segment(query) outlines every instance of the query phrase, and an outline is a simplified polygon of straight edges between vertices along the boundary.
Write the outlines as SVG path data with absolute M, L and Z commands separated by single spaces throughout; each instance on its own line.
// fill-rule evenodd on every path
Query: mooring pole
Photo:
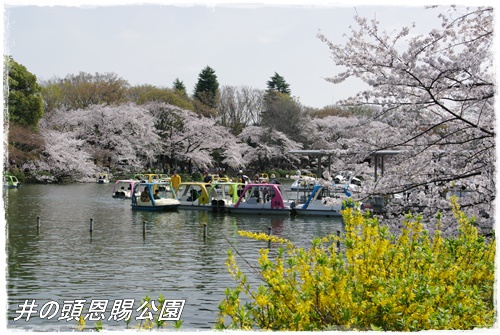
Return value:
M 268 226 L 268 236 L 271 236 L 272 232 L 272 227 L 270 226 Z M 268 245 L 269 250 L 271 247 L 271 241 L 269 238 Z
M 336 233 L 338 238 L 337 241 L 337 248 L 339 252 L 340 250 L 340 231 L 337 230 Z

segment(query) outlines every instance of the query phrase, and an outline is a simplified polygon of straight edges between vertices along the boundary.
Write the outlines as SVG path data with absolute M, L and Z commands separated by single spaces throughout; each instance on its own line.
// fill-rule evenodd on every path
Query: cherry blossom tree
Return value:
M 399 130 L 383 122 L 374 120 L 365 115 L 351 116 L 347 113 L 320 117 L 315 117 L 310 120 L 303 131 L 308 135 L 307 140 L 304 144 L 306 149 L 321 150 L 327 150 L 330 154 L 330 158 L 328 162 L 324 159 L 320 162 L 323 166 L 323 171 L 330 170 L 335 174 L 343 171 L 348 172 L 353 176 L 360 176 L 364 179 L 371 179 L 375 170 L 369 164 L 370 152 L 365 148 L 373 146 L 366 140 L 381 132 L 386 134 L 388 139 L 399 135 Z M 317 156 L 310 157 L 306 155 L 300 157 L 303 165 L 317 165 Z
M 351 77 L 360 79 L 370 86 L 342 104 L 352 106 L 370 106 L 374 109 L 373 118 L 392 127 L 391 136 L 385 131 L 373 132 L 363 138 L 365 147 L 359 155 L 364 156 L 381 149 L 397 149 L 402 153 L 391 157 L 391 163 L 385 167 L 384 176 L 379 176 L 368 188 L 370 194 L 384 196 L 401 192 L 406 192 L 399 205 L 393 200 L 388 207 L 389 213 L 399 213 L 409 210 L 419 210 L 430 222 L 439 210 L 444 215 L 449 205 L 443 196 L 456 189 L 468 191 L 466 196 L 460 198 L 461 205 L 470 214 L 474 214 L 481 226 L 493 226 L 493 202 L 495 198 L 495 140 L 493 46 L 493 8 L 476 8 L 443 7 L 442 26 L 432 30 L 426 35 L 412 35 L 412 27 L 403 27 L 399 32 L 384 32 L 379 27 L 379 22 L 355 16 L 359 29 L 352 29 L 344 44 L 335 44 L 329 41 L 328 37 L 320 33 L 318 37 L 329 46 L 334 62 L 346 70 L 327 80 L 337 84 Z
M 178 162 L 187 162 L 190 167 L 195 166 L 201 168 L 207 168 L 217 164 L 211 154 L 216 150 L 220 150 L 225 157 L 225 151 L 229 152 L 224 163 L 234 167 L 239 166 L 242 161 L 239 146 L 236 145 L 236 138 L 230 133 L 229 129 L 223 126 L 217 125 L 215 119 L 202 116 L 188 110 L 184 110 L 178 107 L 169 104 L 153 102 L 144 106 L 146 107 L 155 119 L 155 126 L 161 139 L 161 152 L 166 155 L 172 166 L 176 166 Z
M 160 139 L 154 126 L 154 119 L 147 109 L 132 103 L 116 106 L 109 106 L 95 105 L 85 110 L 80 117 L 76 115 L 72 118 L 72 122 L 78 122 L 78 127 L 76 131 L 77 137 L 85 139 L 89 146 L 88 150 L 94 158 L 101 162 L 110 162 L 115 165 L 122 165 L 137 169 L 143 168 L 146 162 L 154 161 L 160 147 Z
M 34 173 L 36 179 L 47 182 L 69 180 L 85 180 L 93 177 L 98 170 L 92 159 L 91 155 L 87 152 L 85 140 L 75 138 L 69 133 L 51 129 L 46 129 L 43 133 L 45 144 L 44 154 L 46 158 L 45 160 L 39 160 L 27 163 L 26 167 L 38 172 Z M 44 171 L 49 173 L 38 173 L 39 171 Z
M 302 149 L 302 144 L 289 139 L 286 135 L 281 132 L 266 127 L 254 126 L 248 126 L 238 135 L 238 139 L 248 145 L 247 151 L 243 153 L 243 157 L 248 165 L 255 165 L 259 170 L 264 171 L 273 164 L 282 167 L 286 165 L 295 166 L 299 161 L 298 157 L 290 154 L 290 150 L 298 149 Z
M 353 137 L 354 133 L 360 126 L 360 120 L 354 116 L 350 118 L 334 116 L 329 116 L 322 118 L 313 118 L 307 125 L 306 131 L 311 149 L 330 149 L 328 150 L 336 149 L 340 150 L 349 148 L 341 143 L 341 142 Z M 353 145 L 358 143 L 356 140 Z
M 116 169 L 132 170 L 141 169 L 150 161 L 154 160 L 159 148 L 159 137 L 154 127 L 154 119 L 147 109 L 131 103 L 115 106 L 93 105 L 81 110 L 60 110 L 54 111 L 40 122 L 41 132 L 46 144 L 45 149 L 45 159 L 39 162 L 26 165 L 24 169 L 44 169 L 52 174 L 56 181 L 67 176 L 77 180 L 85 180 L 85 178 L 93 178 L 95 172 L 100 170 L 102 164 L 111 164 Z
M 244 158 L 245 153 L 249 150 L 249 146 L 245 143 L 241 141 L 237 138 L 234 138 L 234 140 L 228 141 L 225 146 L 225 149 L 223 153 L 223 157 L 221 162 L 231 168 L 236 169 L 240 169 L 249 164 L 249 162 Z

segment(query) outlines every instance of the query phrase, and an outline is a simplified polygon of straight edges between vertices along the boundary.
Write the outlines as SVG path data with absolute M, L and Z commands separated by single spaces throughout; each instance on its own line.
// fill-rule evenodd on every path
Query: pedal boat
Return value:
M 132 191 L 137 183 L 140 183 L 140 181 L 132 179 L 127 179 L 125 180 L 117 180 L 114 185 L 112 192 L 112 197 L 115 198 L 128 199 L 132 198 Z M 141 195 L 138 191 L 137 196 Z
M 18 188 L 22 185 L 21 184 L 15 175 L 5 174 L 3 177 L 3 184 L 4 188 Z
M 131 205 L 133 210 L 156 211 L 173 211 L 179 209 L 180 203 L 175 192 L 169 183 L 159 182 L 140 182 L 135 185 L 133 194 L 132 195 L 132 203 Z M 154 199 L 155 190 L 159 190 L 160 199 Z M 147 196 L 143 196 L 142 191 L 145 191 Z
M 180 203 L 180 209 L 193 209 L 210 210 L 212 209 L 211 198 L 209 195 L 209 191 L 212 185 L 213 184 L 201 182 L 180 182 L 177 192 Z
M 154 182 L 163 181 L 161 180 L 160 179 L 160 175 L 159 175 L 155 173 L 140 173 L 134 175 L 133 179 L 138 180 L 142 182 Z
M 287 196 L 280 184 L 271 184 L 265 183 L 261 184 L 257 183 L 249 183 L 251 184 L 246 184 L 237 202 L 234 206 L 228 208 L 228 213 L 241 214 L 264 215 L 270 214 L 275 215 L 289 215 L 291 208 L 292 202 Z
M 351 194 L 346 187 L 340 193 L 337 188 L 326 186 L 316 185 L 309 195 L 305 203 L 292 206 L 292 215 L 307 216 L 314 216 L 337 217 L 341 217 L 341 212 L 346 206 L 354 206 L 354 202 L 352 201 Z
M 107 173 L 101 173 L 96 176 L 96 182 L 100 184 L 106 184 L 110 182 L 109 177 Z
M 219 181 L 212 184 L 209 190 L 209 194 L 211 205 L 213 211 L 225 211 L 230 207 L 234 206 L 237 202 L 241 193 L 244 188 L 245 184 L 236 182 L 227 182 Z

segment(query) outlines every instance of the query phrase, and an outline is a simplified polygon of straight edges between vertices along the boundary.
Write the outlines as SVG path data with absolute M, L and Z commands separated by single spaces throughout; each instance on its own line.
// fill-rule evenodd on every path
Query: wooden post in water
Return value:
M 337 248 L 339 253 L 340 251 L 340 231 L 337 230 L 336 232 L 337 236 L 339 239 L 337 241 Z
M 207 225 L 205 222 L 203 225 L 203 238 L 205 239 L 207 236 Z
M 92 233 L 93 229 L 93 218 L 90 218 L 90 233 Z
M 270 226 L 268 226 L 268 236 L 271 236 L 272 232 L 272 227 Z M 269 240 L 268 243 L 268 247 L 270 250 L 271 246 L 271 240 Z
M 40 218 L 41 217 L 37 216 L 36 221 L 36 225 L 37 231 L 40 227 Z

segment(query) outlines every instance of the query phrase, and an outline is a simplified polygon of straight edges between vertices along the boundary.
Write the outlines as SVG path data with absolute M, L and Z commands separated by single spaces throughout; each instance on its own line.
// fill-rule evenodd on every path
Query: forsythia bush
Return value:
M 325 330 L 369 330 L 411 331 L 447 329 L 466 330 L 478 327 L 491 327 L 495 321 L 494 292 L 494 278 L 495 240 L 488 241 L 477 233 L 472 221 L 460 211 L 456 201 L 452 201 L 452 208 L 460 228 L 460 234 L 453 238 L 444 238 L 438 228 L 432 237 L 422 227 L 421 218 L 408 215 L 404 223 L 406 227 L 396 237 L 375 219 L 369 218 L 359 211 L 348 208 L 343 212 L 345 235 L 338 237 L 334 235 L 314 240 L 309 250 L 296 247 L 289 241 L 260 233 L 240 232 L 240 235 L 284 244 L 278 249 L 275 261 L 268 259 L 269 249 L 261 249 L 259 258 L 260 274 L 263 283 L 253 289 L 236 263 L 234 254 L 230 251 L 226 262 L 229 271 L 238 283 L 234 289 L 227 288 L 225 292 L 226 297 L 219 305 L 216 329 L 255 329 L 300 331 Z M 339 252 L 337 246 L 338 240 L 343 246 Z

